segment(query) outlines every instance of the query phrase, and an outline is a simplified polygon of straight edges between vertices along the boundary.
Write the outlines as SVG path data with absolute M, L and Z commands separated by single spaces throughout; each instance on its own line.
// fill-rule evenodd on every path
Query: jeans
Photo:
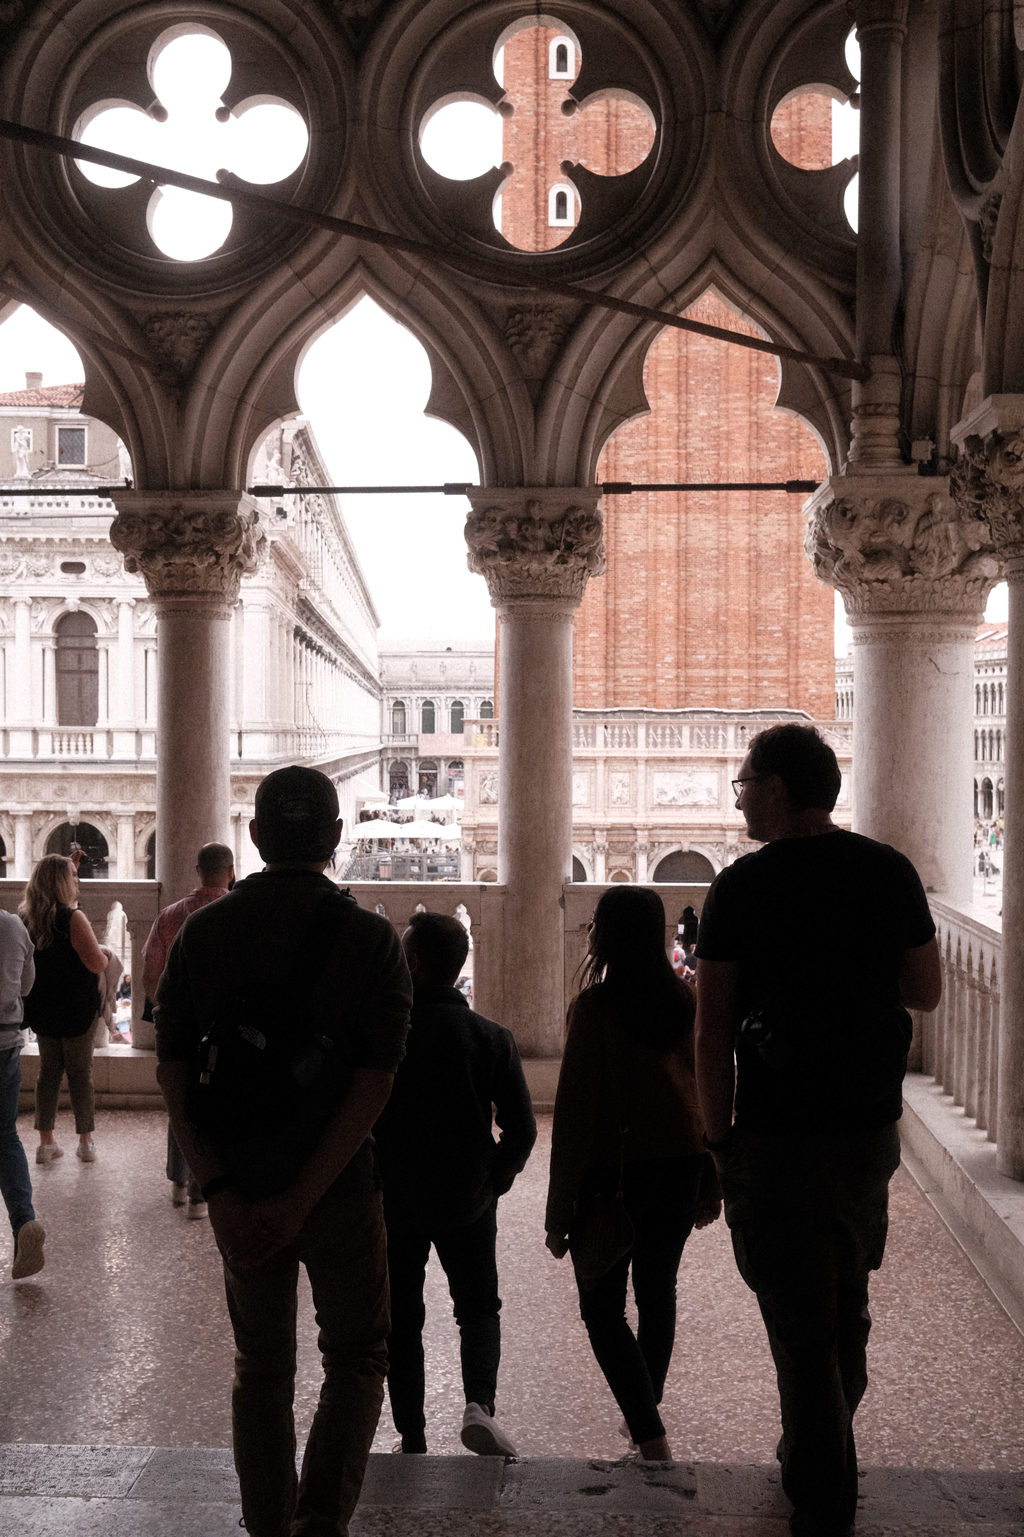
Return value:
M 496 1202 L 476 1220 L 456 1230 L 442 1233 L 388 1233 L 388 1263 L 391 1294 L 392 1328 L 388 1341 L 389 1366 L 388 1387 L 394 1421 L 405 1452 L 426 1452 L 424 1407 L 425 1389 L 422 1332 L 425 1323 L 424 1280 L 432 1242 L 446 1275 L 460 1337 L 461 1370 L 466 1401 L 482 1404 L 494 1413 L 498 1367 L 500 1360 L 500 1307 L 496 1263 Z
M 55 1124 L 61 1080 L 66 1071 L 69 1092 L 74 1112 L 76 1132 L 81 1135 L 94 1131 L 94 1091 L 92 1077 L 93 1027 L 79 1036 L 61 1038 L 37 1035 L 40 1063 L 36 1089 L 35 1130 L 52 1131 Z
M 198 1203 L 202 1202 L 201 1188 L 193 1176 L 178 1142 L 174 1134 L 172 1126 L 168 1122 L 167 1138 L 166 1176 L 168 1180 L 179 1186 L 188 1186 L 189 1202 Z
M 866 1348 L 871 1322 L 868 1306 L 868 1276 L 882 1263 L 888 1223 L 888 1184 L 900 1161 L 899 1136 L 895 1127 L 794 1141 L 752 1133 L 740 1133 L 721 1176 L 726 1214 L 740 1275 L 757 1296 L 777 1372 L 783 1432 L 780 1454 L 783 1488 L 795 1506 L 794 1532 L 842 1530 L 854 1521 L 858 1476 L 852 1419 L 867 1386 Z
M 224 1263 L 227 1299 L 236 1345 L 232 1409 L 234 1458 L 240 1484 L 243 1515 L 249 1537 L 343 1537 L 358 1499 L 382 1403 L 387 1361 L 385 1342 L 389 1328 L 386 1240 L 379 1191 L 353 1198 L 326 1193 L 311 1213 L 296 1239 L 259 1268 L 237 1275 Z M 297 1280 L 299 1263 L 305 1264 L 313 1296 L 325 1377 L 310 1431 L 300 1477 L 296 1478 L 293 1404 L 296 1363 Z
M 28 1163 L 17 1128 L 17 1118 L 21 1075 L 20 1048 L 14 1047 L 0 1052 L 0 1189 L 9 1217 L 15 1238 L 23 1225 L 35 1217 Z
M 626 1162 L 623 1172 L 623 1201 L 635 1229 L 634 1247 L 591 1288 L 580 1291 L 580 1312 L 598 1363 L 621 1410 L 633 1440 L 638 1444 L 666 1434 L 657 1406 L 661 1402 L 674 1343 L 676 1315 L 676 1280 L 683 1249 L 695 1219 L 703 1159 L 700 1155 Z M 591 1170 L 584 1183 L 579 1200 L 601 1191 L 614 1192 L 618 1181 L 618 1169 Z M 635 1336 L 624 1315 L 630 1267 L 639 1326 Z

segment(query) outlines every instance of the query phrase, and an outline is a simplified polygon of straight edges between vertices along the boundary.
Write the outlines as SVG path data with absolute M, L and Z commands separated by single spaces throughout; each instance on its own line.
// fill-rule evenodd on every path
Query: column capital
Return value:
M 987 517 L 954 501 L 947 478 L 862 474 L 830 477 L 807 503 L 807 530 L 804 547 L 820 581 L 839 590 L 851 619 L 868 615 L 925 614 L 978 617 L 983 612 L 987 595 L 1001 573 L 999 554 Z
M 849 8 L 855 22 L 859 39 L 872 32 L 890 32 L 901 38 L 905 36 L 908 7 L 908 0 L 854 0 Z
M 232 490 L 141 491 L 132 489 L 117 492 L 118 513 L 110 528 L 111 543 L 124 557 L 127 571 L 142 574 L 153 599 L 216 599 L 232 605 L 237 598 L 241 576 L 257 571 L 267 545 L 256 502 Z
M 960 447 L 960 456 L 950 471 L 951 490 L 962 512 L 987 524 L 995 547 L 1007 565 L 1007 575 L 1018 580 L 1024 573 L 1024 397 L 989 397 L 976 412 L 953 430 Z
M 465 524 L 469 569 L 485 577 L 494 607 L 502 607 L 508 600 L 531 599 L 561 600 L 575 607 L 580 603 L 588 579 L 606 570 L 599 488 L 581 487 L 475 488 L 468 493 L 472 507 Z

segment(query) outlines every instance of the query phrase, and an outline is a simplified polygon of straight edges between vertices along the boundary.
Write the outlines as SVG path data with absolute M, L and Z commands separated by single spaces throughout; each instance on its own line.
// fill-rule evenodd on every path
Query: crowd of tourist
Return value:
M 167 1173 L 174 1201 L 212 1222 L 235 1336 L 233 1440 L 245 1528 L 255 1537 L 349 1529 L 387 1383 L 401 1454 L 425 1454 L 424 1277 L 432 1246 L 447 1276 L 461 1341 L 463 1445 L 479 1455 L 515 1457 L 515 1443 L 496 1417 L 501 1331 L 496 1245 L 498 1203 L 526 1164 L 537 1136 L 530 1095 L 511 1031 L 473 1012 L 462 987 L 469 937 L 456 917 L 417 911 L 403 935 L 324 875 L 342 831 L 334 784 L 315 770 L 290 767 L 261 782 L 251 832 L 265 869 L 235 884 L 231 850 L 213 843 L 199 851 L 197 890 L 159 914 L 142 953 L 142 984 L 156 1024 L 158 1075 L 169 1113 Z M 570 1007 L 554 1112 L 544 1241 L 554 1259 L 570 1256 L 589 1344 L 622 1413 L 621 1434 L 644 1466 L 671 1463 L 672 1446 L 659 1410 L 675 1342 L 677 1273 L 689 1232 L 726 1214 L 740 1275 L 757 1296 L 778 1376 L 783 1434 L 778 1451 L 794 1537 L 851 1537 L 859 1487 L 852 1420 L 867 1383 L 868 1280 L 885 1250 L 888 1183 L 900 1160 L 897 1122 L 911 1030 L 907 1008 L 935 1009 L 941 985 L 934 925 L 919 877 L 902 854 L 831 823 L 841 778 L 833 751 L 813 728 L 785 723 L 756 736 L 733 787 L 751 839 L 765 846 L 724 870 L 711 885 L 701 914 L 685 909 L 670 958 L 662 899 L 651 886 L 611 885 L 596 903 L 579 990 Z M 19 917 L 0 913 L 0 1183 L 15 1236 L 14 1278 L 42 1270 L 44 1241 L 16 1123 L 22 1014 L 40 1041 L 37 1164 L 54 1164 L 57 1091 L 67 1073 L 82 1163 L 95 1160 L 90 1062 L 103 978 L 113 962 L 78 909 L 75 860 L 49 855 L 33 871 Z M 316 1311 L 325 1380 L 297 1478 L 292 1414 L 298 1266 L 306 1267 Z M 630 1277 L 639 1323 L 625 1316 Z

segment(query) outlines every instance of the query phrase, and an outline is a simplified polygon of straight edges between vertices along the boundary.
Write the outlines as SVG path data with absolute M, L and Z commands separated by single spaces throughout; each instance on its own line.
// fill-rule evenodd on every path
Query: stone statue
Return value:
M 11 438 L 11 444 L 15 462 L 15 479 L 29 478 L 30 474 L 28 462 L 28 457 L 32 450 L 33 438 L 32 430 L 21 423 L 12 429 Z

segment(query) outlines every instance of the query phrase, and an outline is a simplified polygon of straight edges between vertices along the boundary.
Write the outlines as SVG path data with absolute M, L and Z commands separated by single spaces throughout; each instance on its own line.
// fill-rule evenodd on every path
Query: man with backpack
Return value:
M 267 867 L 187 919 L 171 948 L 156 1004 L 158 1074 L 176 1135 L 205 1199 L 223 1261 L 228 1305 L 237 1345 L 233 1399 L 233 1443 L 245 1524 L 250 1537 L 288 1537 L 299 1533 L 345 1532 L 359 1494 L 383 1396 L 389 1326 L 386 1241 L 370 1133 L 390 1093 L 408 1027 L 412 988 L 398 936 L 388 920 L 362 910 L 322 874 L 341 835 L 336 789 L 326 775 L 293 766 L 270 774 L 258 788 L 250 833 Z M 306 1266 L 316 1308 L 325 1376 L 298 1481 L 295 1472 L 293 1403 L 298 1264 Z

